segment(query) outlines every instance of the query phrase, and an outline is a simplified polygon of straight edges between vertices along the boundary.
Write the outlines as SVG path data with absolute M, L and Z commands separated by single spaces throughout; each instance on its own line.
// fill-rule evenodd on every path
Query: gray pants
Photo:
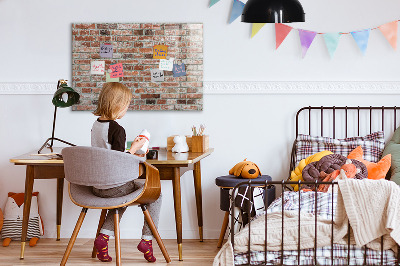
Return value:
M 121 197 L 129 194 L 137 190 L 142 188 L 144 186 L 144 182 L 140 182 L 133 180 L 121 186 L 107 189 L 98 189 L 93 187 L 93 194 L 99 197 L 106 198 Z M 102 233 L 110 236 L 114 236 L 114 219 L 115 209 L 110 209 L 112 210 L 108 210 L 105 221 L 101 229 L 100 233 Z M 162 195 L 160 194 L 159 198 L 154 202 L 150 204 L 145 204 L 153 220 L 156 227 L 158 228 L 159 218 L 162 201 Z M 145 220 L 144 225 L 142 231 L 142 239 L 151 240 L 153 236 L 149 226 Z M 123 208 L 118 208 L 119 218 L 121 219 L 127 207 L 121 207 Z

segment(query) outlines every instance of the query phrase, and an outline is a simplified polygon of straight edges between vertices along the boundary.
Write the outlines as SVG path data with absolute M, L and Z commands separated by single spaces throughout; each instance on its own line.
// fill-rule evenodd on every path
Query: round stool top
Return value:
M 225 176 L 221 176 L 216 178 L 215 181 L 216 185 L 220 187 L 231 188 L 233 188 L 238 184 L 242 182 L 246 182 L 250 180 L 253 182 L 254 181 L 264 181 L 269 180 L 267 181 L 272 181 L 272 179 L 270 176 L 266 175 L 262 175 L 256 178 L 252 179 L 248 179 L 240 177 L 237 177 L 233 175 L 229 175 Z

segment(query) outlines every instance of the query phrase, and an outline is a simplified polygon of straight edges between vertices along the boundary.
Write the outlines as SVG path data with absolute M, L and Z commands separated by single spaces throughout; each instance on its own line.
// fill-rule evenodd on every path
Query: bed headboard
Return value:
M 391 138 L 392 134 L 399 124 L 397 120 L 399 116 L 397 114 L 400 108 L 395 106 L 389 107 L 384 106 L 378 107 L 372 106 L 366 107 L 356 106 L 331 106 L 327 107 L 321 106 L 318 107 L 312 106 L 300 108 L 296 115 L 296 137 L 300 134 L 306 134 L 316 136 L 320 136 L 336 138 L 343 138 L 361 136 L 377 131 L 383 131 L 386 139 Z M 296 167 L 295 162 L 295 144 L 294 142 L 291 157 L 290 172 Z

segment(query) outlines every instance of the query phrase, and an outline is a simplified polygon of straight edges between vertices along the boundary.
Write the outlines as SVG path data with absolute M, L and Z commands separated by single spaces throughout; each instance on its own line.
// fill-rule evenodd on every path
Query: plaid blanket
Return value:
M 350 257 L 347 245 L 333 244 L 333 255 L 334 259 L 332 264 L 332 247 L 328 246 L 316 249 L 317 265 L 365 265 L 381 265 L 381 259 L 383 259 L 383 265 L 395 265 L 396 259 L 394 252 L 391 250 L 386 250 L 382 253 L 383 257 L 381 258 L 381 252 L 362 247 L 358 247 L 354 245 L 350 245 Z M 306 192 L 294 192 L 291 191 L 283 193 L 285 194 L 277 199 L 268 207 L 267 214 L 282 211 L 282 203 L 284 210 L 299 210 L 302 212 L 312 213 L 327 219 L 332 219 L 332 213 L 335 214 L 336 202 L 336 194 L 317 192 L 317 196 L 314 191 Z M 298 265 L 298 259 L 300 259 L 300 265 L 314 265 L 314 249 L 301 250 L 299 256 L 297 250 L 288 251 L 284 251 L 283 256 L 283 265 Z M 265 254 L 267 258 L 266 265 L 281 265 L 281 251 L 267 251 L 267 253 L 263 252 L 250 252 L 250 265 L 265 264 Z M 248 253 L 235 254 L 235 265 L 241 265 L 248 264 Z M 254 217 L 255 220 L 261 215 L 265 215 L 265 212 Z M 350 260 L 348 264 L 348 256 Z

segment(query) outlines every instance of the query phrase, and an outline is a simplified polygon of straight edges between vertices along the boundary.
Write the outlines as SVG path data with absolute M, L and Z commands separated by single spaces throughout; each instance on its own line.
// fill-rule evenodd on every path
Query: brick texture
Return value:
M 105 70 L 108 72 L 110 64 L 122 63 L 124 68 L 124 75 L 119 81 L 131 89 L 134 96 L 128 110 L 191 110 L 198 111 L 203 109 L 203 24 L 168 24 L 138 23 L 81 23 L 72 25 L 72 87 L 81 95 L 80 102 L 72 107 L 72 110 L 91 111 L 95 109 L 99 93 L 106 80 L 106 75 L 91 75 L 91 61 L 105 61 Z M 164 71 L 165 77 L 164 82 L 152 82 L 150 73 L 151 69 L 158 69 L 159 59 L 153 59 L 153 45 L 168 45 L 168 56 L 175 58 L 175 63 L 183 62 L 186 67 L 187 76 L 173 77 L 172 71 Z M 113 58 L 100 58 L 100 47 L 101 43 L 113 43 Z

